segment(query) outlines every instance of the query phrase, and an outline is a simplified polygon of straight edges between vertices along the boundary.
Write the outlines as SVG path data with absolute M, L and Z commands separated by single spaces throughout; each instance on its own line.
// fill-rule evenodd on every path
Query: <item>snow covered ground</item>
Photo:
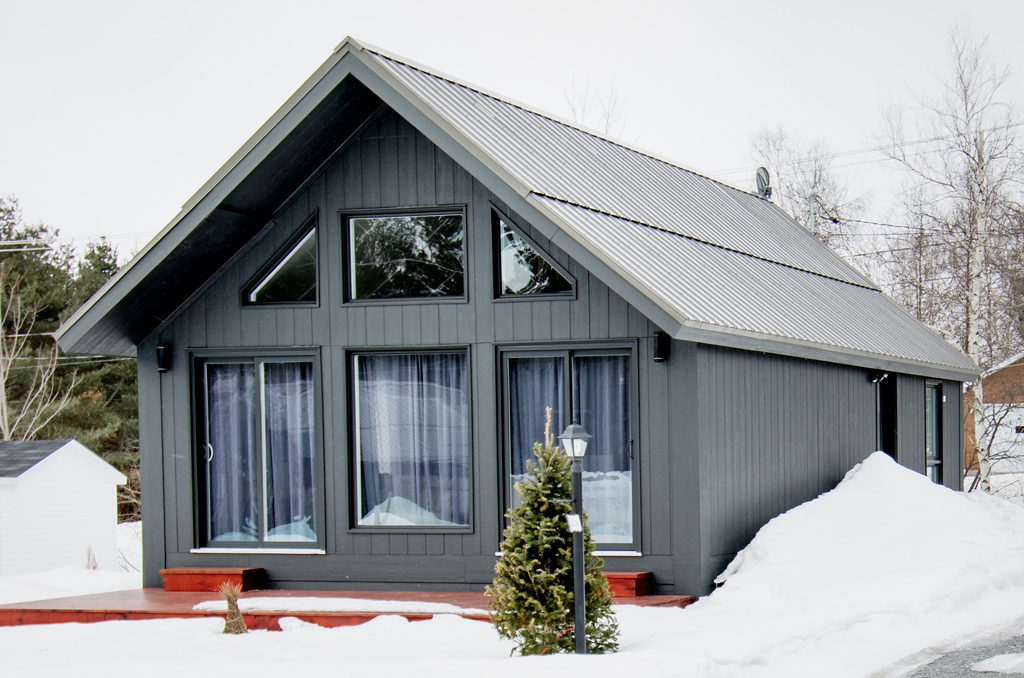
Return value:
M 0 604 L 12 603 L 122 590 L 141 588 L 141 522 L 118 524 L 117 529 L 117 559 L 119 570 L 115 572 L 66 567 L 50 571 L 24 575 L 0 577 Z
M 1023 629 L 1024 589 L 1024 509 L 992 496 L 951 492 L 898 465 L 879 452 L 852 471 L 836 489 L 769 522 L 723 574 L 724 586 L 687 609 L 616 607 L 622 631 L 620 653 L 607 656 L 509 657 L 513 645 L 500 640 L 488 624 L 442 614 L 424 622 L 409 622 L 398 616 L 380 617 L 364 625 L 326 630 L 294 619 L 282 620 L 283 632 L 253 632 L 243 636 L 222 636 L 220 619 L 117 622 L 0 628 L 0 652 L 4 676 L 74 675 L 107 677 L 113 668 L 141 676 L 178 676 L 199 670 L 210 675 L 274 676 L 297 671 L 348 675 L 449 677 L 454 676 L 587 676 L 794 677 L 900 675 L 893 666 L 910 655 L 926 656 L 931 649 L 948 650 L 1017 622 Z M 1020 658 L 1006 657 L 996 670 L 1012 670 Z

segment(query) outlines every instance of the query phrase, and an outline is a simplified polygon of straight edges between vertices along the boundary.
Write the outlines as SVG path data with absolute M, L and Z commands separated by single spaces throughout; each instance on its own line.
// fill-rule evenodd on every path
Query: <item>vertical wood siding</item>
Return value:
M 207 282 L 190 301 L 139 346 L 140 418 L 146 529 L 145 585 L 160 586 L 158 568 L 180 566 L 263 565 L 273 585 L 281 587 L 363 587 L 479 588 L 491 580 L 503 519 L 498 347 L 553 342 L 610 340 L 636 345 L 639 419 L 636 423 L 634 468 L 640 479 L 638 528 L 643 556 L 606 558 L 610 570 L 652 570 L 661 592 L 700 593 L 766 520 L 837 484 L 845 471 L 872 451 L 874 444 L 874 390 L 862 369 L 674 341 L 669 361 L 653 363 L 655 325 L 536 230 L 394 112 L 386 111 L 371 120 L 275 214 L 263 230 Z M 277 347 L 315 347 L 320 354 L 326 555 L 196 554 L 195 453 L 189 356 L 196 351 L 234 348 L 246 353 Z M 469 353 L 472 396 L 472 532 L 374 533 L 352 529 L 349 350 L 392 347 L 465 347 Z M 466 205 L 466 300 L 431 303 L 343 304 L 343 214 L 354 209 Z M 505 214 L 577 281 L 573 300 L 494 301 L 491 205 Z M 318 217 L 319 301 L 315 307 L 242 306 L 242 290 L 313 215 Z M 900 379 L 900 450 L 923 449 L 923 441 L 910 436 L 924 410 L 913 378 Z M 158 342 L 172 345 L 174 366 L 158 375 L 152 358 Z M 955 416 L 947 417 L 947 451 L 952 443 Z M 908 451 L 905 463 L 914 467 L 918 460 Z
M 851 467 L 868 456 L 875 447 L 874 389 L 864 369 L 699 344 L 696 348 L 696 417 L 699 423 L 700 467 L 700 522 L 704 582 L 710 582 L 749 541 L 761 526 L 777 515 L 834 487 Z
M 162 549 L 153 548 L 147 584 L 160 585 L 154 570 L 164 566 L 262 564 L 276 586 L 385 586 L 396 583 L 441 587 L 478 586 L 491 580 L 502 524 L 499 378 L 496 345 L 558 341 L 619 339 L 637 341 L 640 393 L 636 462 L 641 481 L 643 569 L 654 569 L 662 590 L 672 590 L 674 576 L 672 515 L 649 508 L 679 491 L 670 482 L 671 471 L 695 462 L 695 458 L 669 453 L 682 428 L 664 395 L 670 380 L 668 367 L 652 365 L 650 341 L 657 327 L 540 234 L 395 113 L 388 111 L 373 120 L 273 216 L 269 224 L 172 319 L 151 336 L 139 351 L 151 350 L 158 340 L 174 346 L 174 369 L 160 377 L 144 365 L 140 388 L 145 392 L 143 431 L 148 467 L 158 463 L 161 473 L 147 474 L 150 497 L 164 491 Z M 196 519 L 190 352 L 210 349 L 258 350 L 264 348 L 313 346 L 321 351 L 326 555 L 195 554 Z M 413 533 L 369 533 L 351 529 L 348 351 L 361 348 L 468 346 L 472 389 L 473 531 L 461 534 Z M 370 305 L 343 304 L 342 254 L 344 212 L 379 207 L 424 207 L 465 204 L 467 211 L 466 301 Z M 577 299 L 494 302 L 491 221 L 492 205 L 511 217 L 539 247 L 576 277 Z M 243 306 L 241 291 L 316 213 L 318 221 L 319 302 L 316 307 Z M 637 569 L 637 559 L 611 559 L 608 567 Z M 683 477 L 695 477 L 695 469 L 682 470 Z M 690 561 L 697 562 L 695 543 Z

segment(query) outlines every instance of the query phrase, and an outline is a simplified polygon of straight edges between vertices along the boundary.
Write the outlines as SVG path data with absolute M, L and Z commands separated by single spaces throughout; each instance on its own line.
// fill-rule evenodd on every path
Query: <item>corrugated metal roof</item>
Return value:
M 855 284 L 873 287 L 867 280 L 771 203 L 703 176 L 471 88 L 367 49 L 401 82 L 440 113 L 533 192 L 555 197 L 603 212 L 651 224 L 687 236 Z
M 733 331 L 827 346 L 859 354 L 881 354 L 912 362 L 973 369 L 968 358 L 877 290 L 854 285 L 757 258 L 552 199 L 540 198 L 548 208 L 580 235 L 608 253 L 626 273 L 678 311 L 680 323 L 689 327 Z M 784 294 L 786 303 L 780 303 L 780 293 Z
M 744 335 L 784 344 L 810 345 L 850 354 L 949 368 L 962 375 L 978 373 L 968 357 L 882 294 L 876 286 L 802 228 L 773 203 L 483 91 L 370 48 L 365 48 L 394 78 L 526 187 L 527 197 L 609 265 L 636 284 L 684 327 L 705 331 Z
M 132 354 L 139 340 L 157 328 L 205 279 L 182 271 L 181 259 L 207 270 L 220 264 L 200 258 L 209 249 L 228 257 L 251 237 L 251 226 L 280 206 L 280 194 L 295 187 L 276 185 L 283 171 L 300 183 L 317 140 L 339 133 L 338 116 L 355 126 L 383 101 L 406 110 L 438 134 L 436 141 L 488 173 L 487 182 L 505 182 L 522 209 L 538 211 L 569 238 L 561 244 L 608 276 L 605 283 L 661 321 L 680 338 L 835 361 L 837 352 L 856 356 L 850 363 L 873 366 L 892 361 L 923 368 L 917 373 L 972 378 L 978 371 L 965 356 L 878 293 L 872 284 L 770 202 L 565 122 L 347 38 L 338 49 L 192 199 L 159 236 L 73 315 L 56 333 L 60 346 L 73 352 Z M 239 221 L 223 225 L 225 214 Z M 931 364 L 948 369 L 927 371 Z

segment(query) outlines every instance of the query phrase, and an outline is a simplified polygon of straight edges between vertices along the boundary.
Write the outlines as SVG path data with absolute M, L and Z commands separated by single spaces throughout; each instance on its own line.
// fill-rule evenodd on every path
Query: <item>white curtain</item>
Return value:
M 206 454 L 209 503 L 208 511 L 210 531 L 209 538 L 214 541 L 256 541 L 258 537 L 258 490 L 257 429 L 255 423 L 255 366 L 251 363 L 236 364 L 211 364 L 207 365 L 208 447 L 202 451 Z
M 359 525 L 466 525 L 469 521 L 470 492 L 467 361 L 464 353 L 451 354 L 361 355 L 356 357 L 360 510 Z
M 315 420 L 313 366 L 312 362 L 264 363 L 264 399 L 266 435 L 265 462 L 267 466 L 266 483 L 267 541 L 317 541 L 317 530 L 315 513 L 314 434 Z

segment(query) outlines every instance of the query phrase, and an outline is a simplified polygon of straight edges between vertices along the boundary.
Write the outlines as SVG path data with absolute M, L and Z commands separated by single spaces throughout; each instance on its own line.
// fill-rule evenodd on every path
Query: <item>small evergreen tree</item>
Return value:
M 492 621 L 501 636 L 514 640 L 521 655 L 571 652 L 575 649 L 572 540 L 565 517 L 571 510 L 571 476 L 569 459 L 558 449 L 550 432 L 551 411 L 548 407 L 543 443 L 534 444 L 535 461 L 527 461 L 527 476 L 514 487 L 523 501 L 506 515 L 512 521 L 504 533 L 501 545 L 502 554 L 495 568 L 496 577 L 487 591 L 491 596 Z M 603 560 L 593 555 L 594 543 L 584 514 L 586 622 L 587 651 L 596 654 L 617 651 L 618 624 L 611 610 L 612 598 L 607 580 L 602 571 Z

